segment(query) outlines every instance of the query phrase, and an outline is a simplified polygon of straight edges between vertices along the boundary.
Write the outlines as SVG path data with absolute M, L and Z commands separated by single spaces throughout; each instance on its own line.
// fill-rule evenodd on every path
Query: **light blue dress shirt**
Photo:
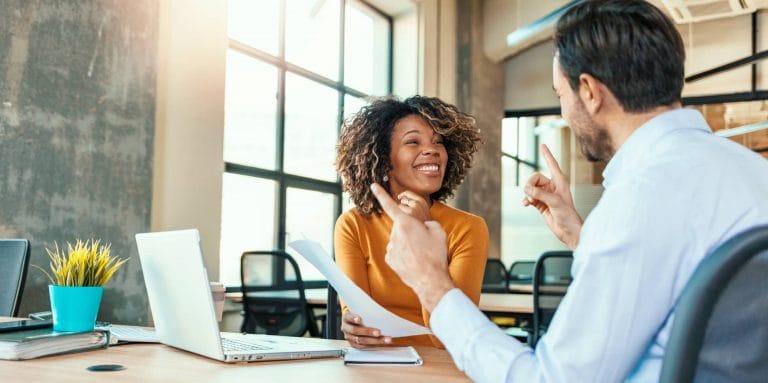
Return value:
M 672 321 L 675 301 L 702 258 L 730 237 L 755 225 L 768 223 L 768 160 L 727 139 L 714 136 L 699 112 L 688 109 L 677 109 L 657 116 L 633 132 L 617 152 L 604 171 L 604 194 L 584 223 L 572 268 L 573 280 L 547 332 L 540 340 L 535 351 L 508 336 L 494 325 L 456 288 L 445 295 L 432 313 L 430 326 L 451 354 L 457 366 L 477 382 L 658 382 L 665 347 Z

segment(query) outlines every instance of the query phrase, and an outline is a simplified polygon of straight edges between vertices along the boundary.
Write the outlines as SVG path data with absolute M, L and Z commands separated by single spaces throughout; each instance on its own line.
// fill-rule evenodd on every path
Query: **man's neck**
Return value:
M 660 106 L 648 111 L 640 113 L 629 113 L 622 111 L 617 114 L 613 119 L 615 122 L 609 129 L 611 141 L 614 149 L 615 154 L 632 133 L 650 120 L 663 113 L 680 108 L 681 104 L 676 102 L 675 104 Z

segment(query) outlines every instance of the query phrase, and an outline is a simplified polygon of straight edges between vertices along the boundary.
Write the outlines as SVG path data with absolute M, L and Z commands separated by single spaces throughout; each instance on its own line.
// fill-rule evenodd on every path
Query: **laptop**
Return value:
M 340 357 L 342 353 L 341 347 L 328 347 L 325 340 L 307 338 L 254 334 L 220 333 L 216 316 L 207 274 L 202 256 L 198 230 L 184 230 L 136 234 L 136 239 L 151 310 L 154 318 L 155 328 L 159 341 L 167 345 L 224 362 L 239 362 L 336 357 Z

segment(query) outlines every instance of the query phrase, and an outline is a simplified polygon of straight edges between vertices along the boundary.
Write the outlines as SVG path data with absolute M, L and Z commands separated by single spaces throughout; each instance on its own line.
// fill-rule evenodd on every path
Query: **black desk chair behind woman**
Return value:
M 312 337 L 319 337 L 315 316 L 306 301 L 304 286 L 298 265 L 292 257 L 283 251 L 274 250 L 272 251 L 252 251 L 243 253 L 241 257 L 241 289 L 243 296 L 243 312 L 244 318 L 241 328 L 241 332 L 275 335 L 302 336 L 308 331 Z

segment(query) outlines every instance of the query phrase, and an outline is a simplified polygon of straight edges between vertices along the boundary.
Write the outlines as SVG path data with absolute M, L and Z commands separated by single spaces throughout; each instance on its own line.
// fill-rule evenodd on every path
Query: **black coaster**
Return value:
M 86 368 L 89 371 L 99 372 L 110 371 L 116 371 L 125 370 L 125 367 L 121 365 L 115 364 L 103 364 L 101 365 L 93 365 Z

